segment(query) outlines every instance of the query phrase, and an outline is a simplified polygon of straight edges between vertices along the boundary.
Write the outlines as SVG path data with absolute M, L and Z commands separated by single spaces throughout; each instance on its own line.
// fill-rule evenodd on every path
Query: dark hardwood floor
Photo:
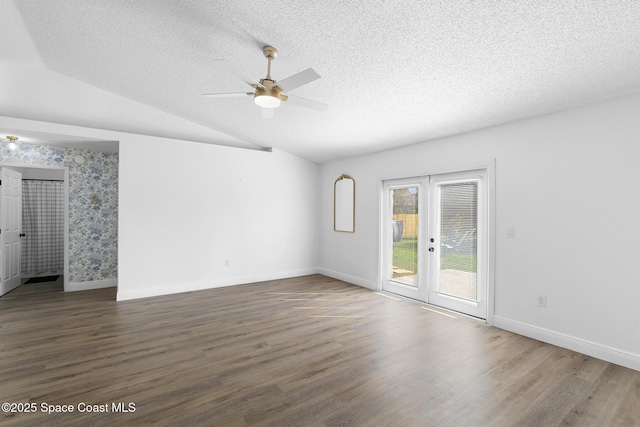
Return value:
M 319 275 L 115 303 L 115 289 L 35 295 L 30 297 L 0 300 L 0 402 L 35 404 L 35 413 L 0 413 L 0 426 L 30 426 L 163 425 L 196 426 L 640 426 L 640 372 L 546 344 L 462 318 L 453 318 L 405 300 L 394 300 L 365 289 Z M 42 413 L 43 405 L 73 405 L 74 413 Z M 94 409 L 109 412 L 85 412 L 87 403 Z M 113 411 L 120 404 L 130 412 Z

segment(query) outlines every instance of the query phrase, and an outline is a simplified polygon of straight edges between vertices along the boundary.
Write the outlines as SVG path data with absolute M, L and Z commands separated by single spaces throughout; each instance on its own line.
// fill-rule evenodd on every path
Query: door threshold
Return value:
M 425 309 L 441 314 L 450 316 L 454 318 L 458 318 L 458 317 L 473 321 L 477 323 L 488 325 L 487 319 L 484 319 L 453 310 L 434 305 L 398 294 L 383 290 L 379 290 L 374 292 L 378 294 L 385 297 L 396 300 L 404 300 L 418 305 Z

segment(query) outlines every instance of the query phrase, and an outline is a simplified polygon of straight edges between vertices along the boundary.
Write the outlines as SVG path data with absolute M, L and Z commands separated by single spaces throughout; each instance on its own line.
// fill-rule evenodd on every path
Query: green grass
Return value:
M 469 254 L 447 253 L 442 256 L 441 261 L 441 269 L 452 269 L 462 271 L 472 272 L 476 272 L 477 268 L 477 258 L 476 254 Z
M 402 240 L 393 244 L 393 266 L 406 270 L 416 273 L 417 269 L 417 249 L 418 241 L 417 237 L 404 237 Z M 453 269 L 461 271 L 476 272 L 477 260 L 476 254 L 461 254 L 452 252 L 443 254 L 441 258 L 441 269 Z
M 393 266 L 396 267 L 414 272 L 414 275 L 417 270 L 417 237 L 412 238 L 404 238 L 398 242 L 393 243 Z

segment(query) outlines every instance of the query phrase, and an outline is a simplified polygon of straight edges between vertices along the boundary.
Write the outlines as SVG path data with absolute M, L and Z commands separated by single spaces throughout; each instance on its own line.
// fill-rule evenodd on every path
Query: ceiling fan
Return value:
M 289 94 L 288 92 L 316 80 L 320 77 L 313 69 L 309 68 L 305 70 L 279 81 L 272 79 L 271 74 L 271 62 L 276 58 L 278 53 L 277 49 L 271 46 L 265 46 L 262 51 L 268 62 L 267 76 L 257 82 L 252 79 L 247 77 L 223 60 L 215 60 L 222 64 L 227 70 L 242 80 L 255 90 L 251 92 L 211 93 L 201 95 L 214 98 L 252 96 L 256 105 L 262 107 L 262 118 L 272 118 L 274 109 L 280 106 L 282 102 L 287 102 L 298 106 L 313 109 L 319 111 L 325 111 L 329 105 L 305 98 Z

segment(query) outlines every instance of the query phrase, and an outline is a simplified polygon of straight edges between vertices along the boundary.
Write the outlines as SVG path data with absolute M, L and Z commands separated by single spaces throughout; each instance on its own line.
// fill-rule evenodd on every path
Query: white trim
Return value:
M 494 159 L 486 166 L 487 178 L 486 176 L 487 204 L 487 256 L 486 275 L 485 277 L 487 290 L 486 295 L 486 323 L 492 326 L 494 322 L 495 306 L 495 277 L 496 255 L 496 235 L 497 231 L 496 226 L 496 160 Z
M 496 158 L 478 160 L 467 160 L 443 166 L 437 166 L 426 170 L 424 174 L 404 176 L 384 177 L 380 180 L 378 207 L 378 227 L 379 233 L 378 246 L 378 255 L 377 278 L 375 286 L 364 286 L 374 290 L 384 290 L 385 261 L 387 254 L 386 220 L 388 208 L 385 204 L 385 199 L 389 187 L 394 187 L 389 182 L 401 184 L 405 182 L 428 180 L 448 175 L 465 174 L 475 171 L 481 171 L 483 178 L 486 195 L 483 199 L 486 206 L 486 217 L 483 221 L 486 225 L 485 247 L 486 255 L 484 270 L 485 289 L 483 293 L 485 312 L 483 322 L 493 326 L 495 309 L 495 277 L 496 253 Z M 423 299 L 417 299 L 426 303 L 430 299 L 426 297 Z M 420 271 L 428 271 L 423 266 Z M 430 201 L 429 206 L 434 202 Z
M 404 179 L 414 179 L 427 176 L 458 173 L 476 170 L 481 170 L 488 169 L 491 165 L 495 166 L 495 158 L 489 158 L 491 159 L 475 160 L 466 160 L 442 166 L 436 166 L 431 168 L 425 169 L 424 173 L 418 174 L 391 176 L 385 176 L 381 177 L 381 181 L 390 181 Z
M 91 281 L 68 283 L 65 287 L 65 292 L 70 291 L 78 291 L 98 289 L 105 288 L 113 287 L 117 287 L 117 279 L 105 279 L 101 280 Z
M 477 294 L 476 301 L 470 301 L 453 296 L 440 293 L 438 287 L 441 283 L 441 269 L 442 253 L 439 247 L 436 251 L 430 269 L 428 297 L 425 301 L 430 304 L 443 307 L 460 313 L 479 318 L 486 322 L 488 317 L 489 281 L 488 283 L 489 253 L 488 237 L 491 230 L 489 226 L 489 213 L 488 182 L 489 166 L 483 168 L 429 176 L 430 183 L 429 212 L 429 228 L 433 233 L 432 237 L 436 237 L 436 245 L 440 246 L 442 229 L 441 219 L 442 201 L 442 185 L 469 183 L 476 183 L 477 193 L 477 222 L 476 226 L 477 248 L 477 265 L 476 272 Z
M 63 287 L 64 291 L 68 291 L 72 290 L 71 284 L 69 280 L 70 274 L 70 254 L 69 252 L 70 244 L 70 172 L 69 167 L 64 167 L 64 204 L 65 208 L 64 221 L 64 264 Z
M 324 268 L 319 268 L 318 273 L 335 279 L 376 291 L 379 291 L 377 281 L 373 281 L 353 276 L 348 275 L 332 270 Z
M 0 160 L 0 167 L 4 166 L 25 169 L 42 169 L 60 171 L 64 172 L 64 245 L 64 262 L 63 283 L 64 291 L 73 291 L 69 282 L 69 220 L 70 216 L 69 189 L 70 171 L 68 166 L 60 166 L 44 165 L 20 163 L 2 162 Z
M 413 187 L 418 187 L 418 225 L 417 234 L 419 242 L 427 242 L 427 232 L 430 228 L 425 225 L 428 214 L 425 210 L 429 205 L 428 201 L 429 191 L 429 176 L 419 176 L 417 177 L 383 181 L 383 192 L 381 197 L 383 209 L 382 214 L 382 225 L 380 229 L 381 243 L 381 257 L 379 262 L 381 266 L 381 277 L 379 285 L 379 289 L 419 301 L 427 301 L 427 294 L 426 277 L 428 272 L 426 258 L 423 245 L 417 245 L 417 286 L 408 285 L 392 279 L 393 275 L 392 269 L 393 247 L 392 225 L 393 209 L 391 190 L 402 189 Z
M 226 278 L 217 280 L 199 282 L 172 284 L 166 284 L 162 286 L 149 287 L 140 289 L 118 289 L 116 297 L 116 301 L 121 301 L 165 295 L 187 292 L 231 286 L 297 277 L 315 274 L 319 273 L 318 268 L 303 269 L 255 275 Z
M 640 371 L 640 355 L 628 352 L 618 349 L 550 330 L 495 315 L 493 319 L 495 328 L 496 327 L 528 337 L 577 352 L 609 362 L 617 364 L 635 370 Z

